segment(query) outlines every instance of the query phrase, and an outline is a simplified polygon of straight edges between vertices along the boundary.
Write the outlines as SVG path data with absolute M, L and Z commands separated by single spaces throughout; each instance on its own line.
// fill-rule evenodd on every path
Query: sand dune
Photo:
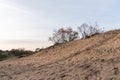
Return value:
M 63 44 L 56 46 L 52 46 L 43 50 L 40 52 L 25 58 L 8 60 L 0 62 L 0 80 L 120 80 L 120 30 L 113 30 L 115 31 L 111 31 L 93 36 L 89 38 L 70 42 L 65 44 Z

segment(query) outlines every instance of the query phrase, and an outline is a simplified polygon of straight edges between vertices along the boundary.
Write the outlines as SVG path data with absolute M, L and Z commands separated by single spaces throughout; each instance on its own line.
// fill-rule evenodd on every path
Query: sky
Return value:
M 105 30 L 108 30 L 120 28 L 120 13 L 119 6 L 120 0 L 0 0 L 0 49 L 6 50 L 7 49 L 18 48 L 22 48 L 34 50 L 34 49 L 39 47 L 40 48 L 46 47 L 52 44 L 52 43 L 48 41 L 48 37 L 52 35 L 53 30 L 63 27 L 70 26 L 75 29 L 83 23 L 95 24 L 93 23 L 97 22 L 100 27 L 104 27 Z

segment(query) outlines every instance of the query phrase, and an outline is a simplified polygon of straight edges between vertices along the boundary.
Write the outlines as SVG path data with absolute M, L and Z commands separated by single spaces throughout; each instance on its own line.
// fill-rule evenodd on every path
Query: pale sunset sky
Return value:
M 52 43 L 48 41 L 48 37 L 52 35 L 52 31 L 61 27 L 68 26 L 70 26 L 75 29 L 83 23 L 88 23 L 92 24 L 97 21 L 99 25 L 99 26 L 104 27 L 105 30 L 109 30 L 113 29 L 120 28 L 120 0 L 0 0 L 0 49 L 5 50 L 15 48 L 22 48 L 34 50 L 39 47 L 39 48 L 48 46 L 52 44 Z

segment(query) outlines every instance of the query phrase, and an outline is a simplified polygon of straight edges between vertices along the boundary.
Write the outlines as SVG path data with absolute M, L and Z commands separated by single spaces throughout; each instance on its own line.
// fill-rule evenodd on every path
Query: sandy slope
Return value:
M 0 62 L 0 80 L 120 80 L 120 30 L 116 30 L 114 31 L 110 31 L 102 34 L 96 35 L 90 38 L 82 40 L 79 40 L 71 42 L 57 46 L 50 47 L 36 54 L 25 58 L 19 59 L 9 60 Z

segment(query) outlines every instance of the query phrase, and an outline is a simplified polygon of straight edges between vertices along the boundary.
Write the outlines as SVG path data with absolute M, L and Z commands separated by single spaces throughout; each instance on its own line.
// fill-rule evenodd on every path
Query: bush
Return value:
M 53 42 L 55 44 L 65 43 L 71 41 L 72 41 L 78 38 L 78 32 L 74 31 L 73 30 L 72 28 L 68 28 L 64 29 L 65 28 L 61 28 L 57 30 L 56 29 L 53 33 L 53 36 L 48 39 Z
M 36 52 L 34 53 L 39 52 L 45 49 L 43 48 L 36 48 L 35 51 Z
M 27 56 L 33 53 L 32 51 L 28 51 L 23 48 L 18 48 L 20 49 L 14 49 L 10 50 L 9 54 L 17 57 L 22 57 Z
M 4 54 L 0 54 L 0 61 L 4 60 L 9 58 L 11 56 Z
M 82 37 L 83 38 L 87 38 L 96 34 L 98 34 L 104 31 L 98 27 L 100 26 L 96 25 L 98 24 L 93 25 L 89 25 L 85 23 L 83 24 L 79 27 L 78 28 L 79 31 Z
M 4 51 L 0 50 L 0 61 L 5 60 L 10 58 L 15 57 L 19 58 L 28 56 L 33 54 L 33 51 L 26 50 L 23 48 L 19 48 L 21 49 L 13 49 L 9 51 Z

